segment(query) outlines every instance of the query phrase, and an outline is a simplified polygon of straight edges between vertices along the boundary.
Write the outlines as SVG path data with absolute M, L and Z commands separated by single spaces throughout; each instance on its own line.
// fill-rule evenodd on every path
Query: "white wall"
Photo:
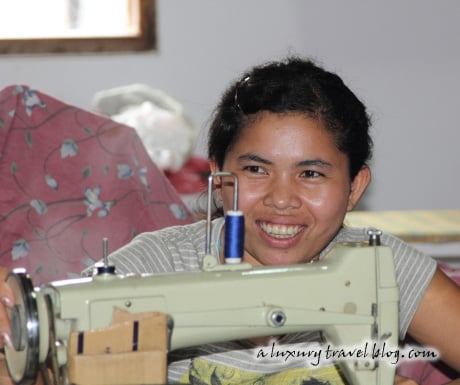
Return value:
M 113 87 L 139 82 L 164 90 L 183 103 L 188 114 L 198 127 L 205 127 L 212 108 L 228 83 L 247 67 L 292 53 L 313 56 L 330 69 L 338 72 L 367 104 L 374 117 L 375 156 L 373 162 L 374 180 L 362 207 L 370 209 L 423 209 L 460 207 L 460 158 L 459 153 L 460 131 L 457 119 L 460 107 L 460 2 L 456 0 L 388 0 L 384 1 L 352 0 L 157 0 L 159 49 L 152 53 L 93 55 L 0 56 L 0 87 L 15 83 L 26 84 L 70 103 L 89 109 L 94 92 Z M 204 146 L 199 144 L 197 151 L 202 153 Z

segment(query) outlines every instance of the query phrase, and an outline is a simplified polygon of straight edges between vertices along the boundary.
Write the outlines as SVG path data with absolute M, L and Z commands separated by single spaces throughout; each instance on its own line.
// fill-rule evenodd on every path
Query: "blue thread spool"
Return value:
M 233 264 L 240 263 L 243 257 L 244 251 L 244 216 L 242 211 L 228 210 L 225 215 L 225 233 L 224 256 L 226 263 Z

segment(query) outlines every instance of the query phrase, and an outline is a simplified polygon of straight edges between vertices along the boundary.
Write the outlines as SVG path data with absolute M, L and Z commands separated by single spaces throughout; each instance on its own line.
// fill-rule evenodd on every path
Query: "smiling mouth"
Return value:
M 260 228 L 267 234 L 272 237 L 280 239 L 286 239 L 295 237 L 304 227 L 300 225 L 288 225 L 272 224 L 265 222 L 259 222 Z

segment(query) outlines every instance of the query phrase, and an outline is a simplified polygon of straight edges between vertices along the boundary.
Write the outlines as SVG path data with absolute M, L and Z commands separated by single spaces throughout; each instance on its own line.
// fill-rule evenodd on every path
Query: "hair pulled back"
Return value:
M 276 61 L 255 67 L 227 88 L 214 112 L 210 127 L 208 139 L 208 156 L 222 169 L 226 155 L 238 139 L 244 127 L 257 118 L 258 114 L 267 111 L 278 114 L 291 113 L 299 113 L 322 121 L 326 128 L 332 135 L 339 150 L 348 156 L 350 178 L 353 179 L 365 163 L 371 158 L 372 148 L 372 140 L 369 134 L 370 120 L 364 105 L 336 74 L 327 71 L 310 60 L 294 57 L 290 57 L 283 61 Z

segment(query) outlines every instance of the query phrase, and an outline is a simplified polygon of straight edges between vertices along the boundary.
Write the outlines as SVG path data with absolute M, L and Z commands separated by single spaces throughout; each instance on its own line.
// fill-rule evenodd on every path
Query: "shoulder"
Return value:
M 395 271 L 400 293 L 400 335 L 404 338 L 408 326 L 434 274 L 437 264 L 435 260 L 422 252 L 412 245 L 389 233 L 383 232 L 381 236 L 381 244 L 391 248 L 395 264 Z M 335 244 L 343 242 L 360 242 L 368 240 L 368 233 L 369 228 L 363 228 L 343 227 L 328 246 L 326 252 L 332 248 Z
M 414 246 L 391 234 L 386 232 L 382 232 L 381 239 L 381 244 L 391 248 L 395 261 L 396 268 L 397 272 L 415 268 L 411 265 L 416 262 L 426 267 L 429 271 L 433 270 L 436 263 L 433 258 L 429 257 Z M 329 249 L 339 242 L 365 242 L 369 240 L 368 232 L 371 228 L 360 228 L 344 226 L 339 232 L 328 247 Z
M 386 232 L 382 232 L 381 239 L 381 244 L 391 248 L 396 262 L 400 258 L 420 258 L 430 260 L 432 260 L 414 246 L 391 234 Z M 349 242 L 365 242 L 369 240 L 368 231 L 372 228 L 362 228 L 343 226 L 328 246 L 327 251 L 338 243 Z
M 201 229 L 205 225 L 199 222 L 181 226 L 174 226 L 150 232 L 145 232 L 138 235 L 130 242 L 109 255 L 110 263 L 115 265 L 118 273 L 125 274 L 131 273 L 142 274 L 161 273 L 178 271 L 191 270 L 198 264 L 196 252 L 197 247 L 196 240 L 200 238 Z
M 218 218 L 213 220 L 209 229 L 208 228 L 205 220 L 201 220 L 192 224 L 168 227 L 161 230 L 141 234 L 135 238 L 134 242 L 138 242 L 161 245 L 174 253 L 182 253 L 187 250 L 201 256 L 204 252 L 206 248 L 207 235 L 207 231 L 210 230 L 209 239 L 213 246 L 216 243 L 224 224 L 223 218 Z
M 145 232 L 138 235 L 129 243 L 110 255 L 110 259 L 121 273 L 155 273 L 189 271 L 200 269 L 200 262 L 206 250 L 206 232 L 207 230 L 206 221 L 202 220 L 200 221 L 186 225 L 169 227 L 151 232 Z M 221 221 L 217 220 L 212 223 L 215 224 L 212 237 L 215 241 L 215 234 L 221 227 Z
M 173 226 L 150 232 L 145 232 L 138 235 L 132 242 L 145 243 L 163 243 L 169 245 L 172 243 L 184 243 L 191 242 L 198 237 L 205 235 L 205 221 L 200 221 L 187 225 Z

